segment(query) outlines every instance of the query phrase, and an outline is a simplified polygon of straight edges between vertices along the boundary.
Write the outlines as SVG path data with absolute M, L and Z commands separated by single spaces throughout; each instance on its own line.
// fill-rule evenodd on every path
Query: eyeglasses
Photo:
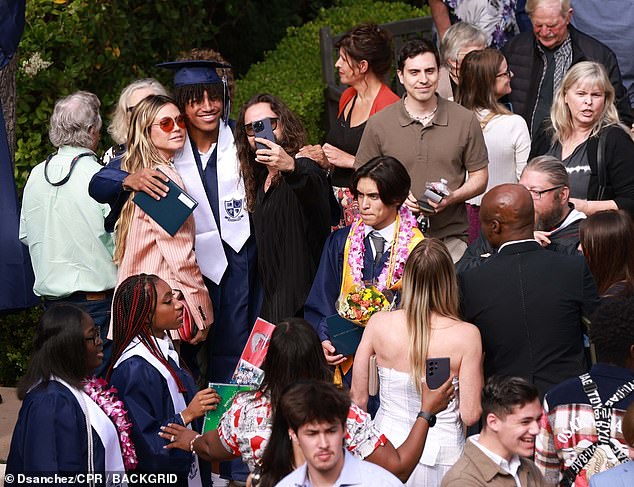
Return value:
M 550 192 L 563 187 L 565 185 L 560 185 L 553 187 L 543 190 L 538 190 L 528 189 L 528 190 L 531 194 L 534 200 L 539 200 L 541 199 L 543 194 Z
M 252 123 L 246 124 L 244 126 L 247 137 L 254 137 L 255 135 L 254 124 L 256 124 L 255 128 L 258 129 L 258 132 L 262 132 L 263 126 L 258 126 L 261 121 L 257 121 Z M 271 125 L 271 129 L 274 130 L 277 128 L 278 122 L 278 118 L 269 118 Z
M 170 133 L 174 128 L 174 123 L 180 128 L 186 128 L 185 117 L 181 114 L 174 118 L 170 117 L 165 117 L 160 120 L 156 123 L 151 124 L 154 125 L 158 125 L 163 132 Z
M 101 333 L 101 327 L 96 325 L 93 329 L 94 331 L 91 337 L 84 337 L 85 341 L 92 341 L 95 346 L 102 342 Z
M 512 76 L 513 78 L 513 73 L 509 68 L 507 71 L 500 73 L 496 75 L 496 78 L 501 77 L 507 77 L 510 79 Z

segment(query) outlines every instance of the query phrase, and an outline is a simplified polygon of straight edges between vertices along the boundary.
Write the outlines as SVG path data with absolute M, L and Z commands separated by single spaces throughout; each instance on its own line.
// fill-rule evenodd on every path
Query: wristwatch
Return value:
M 420 411 L 417 415 L 417 418 L 422 418 L 426 420 L 427 421 L 430 428 L 434 426 L 436 423 L 436 417 L 434 414 L 428 413 L 424 411 Z

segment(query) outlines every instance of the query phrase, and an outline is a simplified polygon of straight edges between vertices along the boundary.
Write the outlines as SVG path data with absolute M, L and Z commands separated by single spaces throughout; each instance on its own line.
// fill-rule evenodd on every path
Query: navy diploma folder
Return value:
M 137 192 L 132 200 L 155 221 L 173 237 L 185 221 L 192 213 L 199 203 L 194 199 L 172 180 L 168 177 L 167 185 L 169 189 L 166 196 L 157 200 L 143 192 Z
M 344 318 L 337 314 L 325 318 L 328 328 L 331 342 L 335 348 L 336 354 L 353 355 L 357 350 L 363 334 L 364 328 L 351 321 Z

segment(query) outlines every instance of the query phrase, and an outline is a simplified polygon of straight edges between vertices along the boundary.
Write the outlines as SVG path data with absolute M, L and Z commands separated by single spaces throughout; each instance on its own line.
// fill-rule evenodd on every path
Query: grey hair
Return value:
M 458 54 L 463 47 L 473 45 L 481 45 L 485 48 L 488 44 L 487 35 L 475 25 L 465 22 L 457 22 L 448 28 L 440 44 L 440 49 L 441 61 L 444 66 L 449 66 L 449 62 L 457 60 Z
M 532 171 L 544 174 L 548 177 L 550 183 L 554 186 L 564 186 L 569 187 L 569 178 L 567 170 L 560 159 L 550 155 L 544 155 L 533 158 L 529 161 L 522 171 L 522 175 L 528 171 Z
M 93 148 L 95 139 L 90 129 L 97 133 L 101 130 L 102 122 L 99 111 L 100 102 L 97 96 L 87 91 L 79 91 L 57 101 L 50 119 L 49 138 L 54 147 L 58 148 L 65 145 L 89 148 Z
M 154 95 L 159 95 L 168 96 L 167 91 L 160 82 L 152 78 L 144 78 L 135 81 L 126 86 L 122 91 L 116 106 L 112 114 L 112 118 L 107 131 L 116 144 L 124 144 L 127 139 L 129 125 L 128 110 L 130 96 L 138 89 L 150 89 Z
M 532 16 L 536 9 L 546 3 L 552 3 L 559 2 L 561 15 L 562 17 L 566 17 L 571 7 L 571 0 L 527 0 L 525 7 L 526 13 L 530 16 Z

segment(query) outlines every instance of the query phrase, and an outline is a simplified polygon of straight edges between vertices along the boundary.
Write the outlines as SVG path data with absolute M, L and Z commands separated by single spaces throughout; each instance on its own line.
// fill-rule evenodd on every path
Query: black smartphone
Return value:
M 426 360 L 426 381 L 430 389 L 437 389 L 447 381 L 450 375 L 450 359 L 446 357 L 444 358 L 431 358 Z
M 258 121 L 254 121 L 252 124 L 254 132 L 255 137 L 263 138 L 275 143 L 276 142 L 272 127 L 271 122 L 269 118 L 265 118 Z M 270 148 L 261 143 L 256 142 L 256 150 Z
M 417 201 L 418 205 L 421 210 L 426 213 L 433 214 L 435 213 L 435 209 L 428 203 L 426 199 L 424 200 L 420 199 L 418 200 Z

